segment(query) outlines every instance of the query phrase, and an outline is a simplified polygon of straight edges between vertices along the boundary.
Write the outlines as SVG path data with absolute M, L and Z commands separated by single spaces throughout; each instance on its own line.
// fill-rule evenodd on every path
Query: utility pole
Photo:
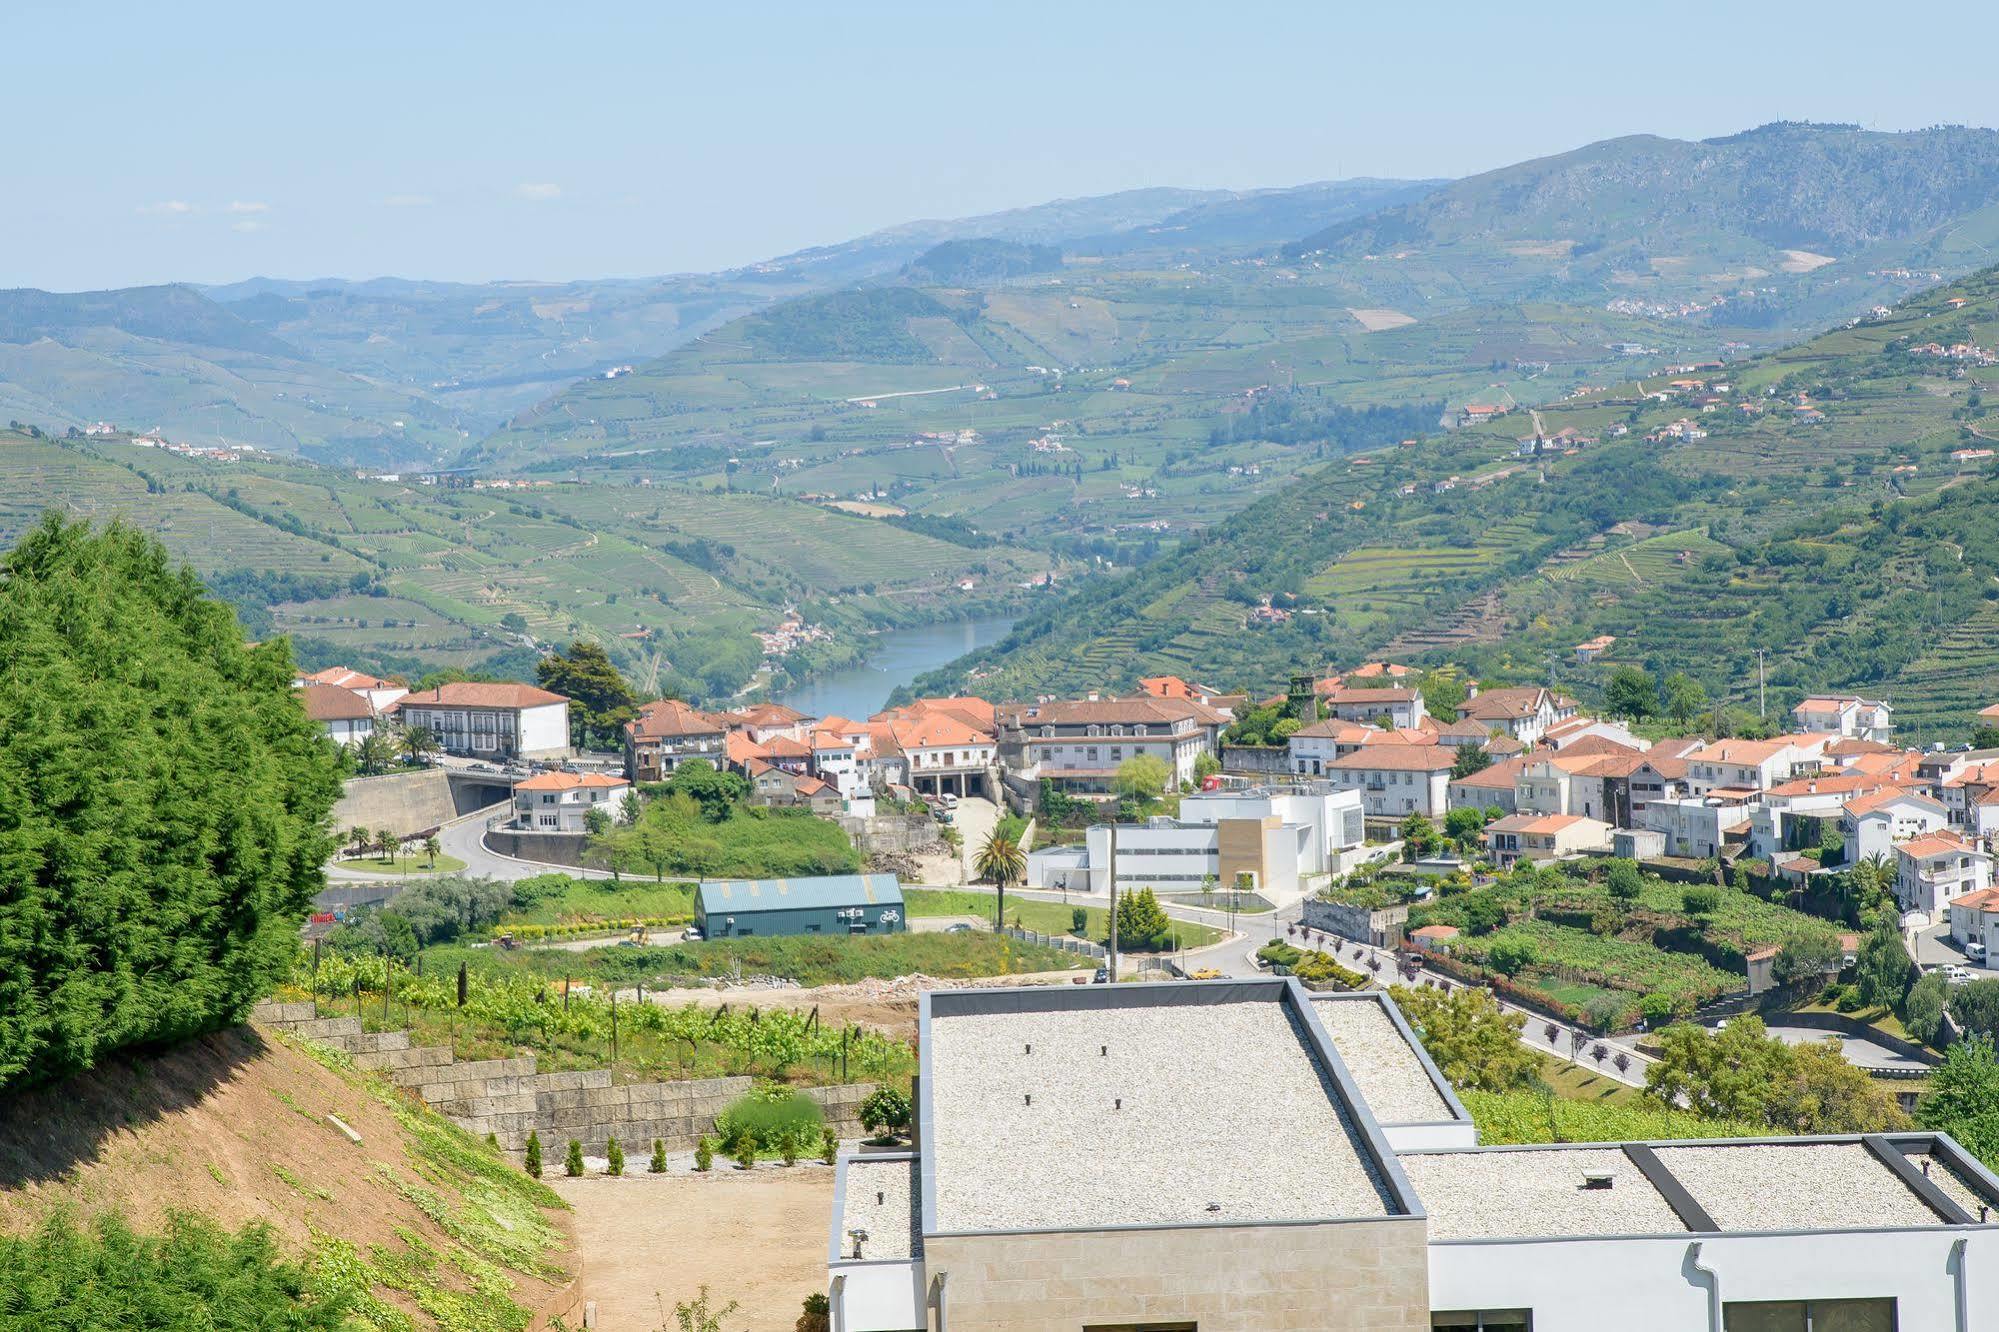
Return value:
M 1118 979 L 1117 864 L 1117 825 L 1114 821 L 1109 827 L 1109 867 L 1108 871 L 1110 896 L 1108 946 L 1106 975 L 1109 983 L 1116 984 Z

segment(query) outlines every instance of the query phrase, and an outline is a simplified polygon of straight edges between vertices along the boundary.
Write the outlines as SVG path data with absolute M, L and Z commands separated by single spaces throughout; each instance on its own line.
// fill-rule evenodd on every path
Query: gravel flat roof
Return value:
M 1432 1240 L 1561 1237 L 1685 1233 L 1687 1228 L 1668 1202 L 1619 1147 L 1579 1147 L 1402 1154 L 1398 1161 L 1429 1215 L 1429 1233 Z M 1584 1189 L 1584 1172 L 1607 1173 L 1613 1180 L 1611 1189 Z
M 1658 1145 L 1655 1150 L 1661 1162 L 1723 1231 L 1804 1230 L 1897 1227 L 1929 1227 L 1943 1224 L 1941 1218 L 1862 1143 L 1800 1143 L 1786 1144 Z
M 1440 1123 L 1458 1118 L 1437 1088 L 1421 1060 L 1386 1010 L 1387 998 L 1376 993 L 1355 996 L 1315 995 L 1312 1005 L 1375 1119 L 1382 1124 Z
M 1390 1215 L 1399 1211 L 1365 1141 L 1291 1005 L 1274 994 L 1269 999 L 1161 1004 L 1121 995 L 1108 1006 L 932 1012 L 928 1036 L 930 1116 L 922 1128 L 939 1232 L 1087 1228 L 1121 1225 L 1326 1219 Z
M 859 1257 L 866 1259 L 907 1259 L 921 1254 L 921 1232 L 917 1185 L 918 1162 L 912 1159 L 857 1156 L 845 1161 L 839 1243 L 842 1256 L 853 1256 L 855 1249 L 851 1236 L 855 1230 L 866 1231 L 867 1239 L 860 1244 Z

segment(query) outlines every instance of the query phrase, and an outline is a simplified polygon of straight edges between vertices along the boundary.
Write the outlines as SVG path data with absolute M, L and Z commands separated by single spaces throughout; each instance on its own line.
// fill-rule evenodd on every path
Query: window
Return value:
M 1432 1315 L 1432 1329 L 1450 1329 L 1454 1332 L 1532 1332 L 1532 1310 L 1494 1310 L 1488 1311 L 1439 1312 Z
M 1756 1302 L 1731 1302 L 1724 1306 L 1724 1332 L 1897 1332 L 1896 1302 L 1892 1299 Z

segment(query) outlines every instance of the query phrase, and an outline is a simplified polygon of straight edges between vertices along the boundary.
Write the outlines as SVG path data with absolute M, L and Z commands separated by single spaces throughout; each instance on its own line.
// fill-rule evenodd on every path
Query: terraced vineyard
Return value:
M 395 674 L 500 662 L 515 672 L 532 666 L 531 646 L 590 636 L 603 642 L 632 670 L 676 672 L 695 693 L 732 693 L 763 664 L 753 631 L 770 628 L 794 605 L 833 634 L 816 648 L 827 662 L 861 650 L 871 628 L 981 612 L 1026 595 L 1019 586 L 1052 566 L 1048 555 L 1003 544 L 963 545 L 860 516 L 764 495 L 702 493 L 682 488 L 547 483 L 527 490 L 458 489 L 362 479 L 349 472 L 264 455 L 223 463 L 120 443 L 52 441 L 0 433 L 0 541 L 10 541 L 50 505 L 100 520 L 120 518 L 159 534 L 172 550 L 240 599 L 257 633 L 292 632 L 308 665 L 343 663 Z

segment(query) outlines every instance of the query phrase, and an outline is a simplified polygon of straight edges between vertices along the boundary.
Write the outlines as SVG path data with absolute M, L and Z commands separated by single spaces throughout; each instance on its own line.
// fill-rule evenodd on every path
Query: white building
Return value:
M 365 698 L 378 717 L 409 693 L 408 687 L 396 682 L 376 677 L 344 667 L 332 667 L 300 677 L 295 684 L 301 687 L 309 683 L 332 685 L 358 694 Z
M 1447 790 L 1457 751 L 1447 746 L 1396 744 L 1367 746 L 1329 764 L 1325 777 L 1338 787 L 1361 791 L 1367 816 L 1400 819 L 1412 813 L 1441 818 L 1447 807 Z
M 1947 904 L 1950 934 L 1961 946 L 1975 942 L 1983 948 L 1987 962 L 1999 958 L 1999 889 L 1988 888 L 1952 900 Z
M 1953 900 L 1992 887 L 1992 856 L 1948 830 L 1921 835 L 1896 844 L 1896 895 L 1903 910 L 1923 912 L 1934 921 L 1944 919 L 1944 906 Z
M 1794 718 L 1800 732 L 1826 733 L 1888 744 L 1892 731 L 1891 707 L 1884 701 L 1869 700 L 1856 696 L 1808 696 L 1793 709 Z
M 1845 862 L 1851 864 L 1879 856 L 1885 858 L 1893 857 L 1895 843 L 1943 829 L 1947 825 L 1946 811 L 1941 803 L 1924 795 L 1902 790 L 1890 790 L 1850 800 L 1842 808 L 1841 826 Z
M 1080 1329 L 1273 1332 L 1986 1332 L 1999 1309 L 1999 1181 L 1946 1135 L 1919 1132 L 1843 1137 L 1479 1147 L 1472 1122 L 1391 1004 L 1377 993 L 1312 997 L 1293 979 L 925 992 L 921 998 L 916 1148 L 903 1154 L 843 1156 L 836 1175 L 826 1273 L 835 1332 L 1076 1332 Z M 1218 1098 L 1260 1107 L 1257 1133 L 1213 1120 Z M 1046 1146 L 1057 1135 L 1089 1144 L 1090 1168 Z
M 1700 796 L 1719 790 L 1758 792 L 1819 769 L 1825 748 L 1834 737 L 1830 733 L 1816 736 L 1786 736 L 1757 741 L 1733 739 L 1720 740 L 1686 754 L 1688 788 L 1693 795 Z
M 1551 728 L 1576 716 L 1579 708 L 1574 700 L 1537 686 L 1488 690 L 1474 695 L 1457 707 L 1459 721 L 1472 721 L 1491 730 L 1500 731 L 1525 744 L 1535 743 Z
M 1592 851 L 1604 851 L 1610 848 L 1611 826 L 1601 820 L 1576 814 L 1540 814 L 1518 813 L 1494 822 L 1484 830 L 1485 841 L 1497 864 L 1504 866 L 1521 860 L 1542 861 L 1561 859 Z
M 1691 796 L 1651 800 L 1645 808 L 1645 828 L 1664 834 L 1666 855 L 1696 859 L 1720 856 L 1733 844 L 1747 843 L 1754 808 L 1753 799 L 1736 796 Z
M 586 832 L 588 810 L 599 809 L 613 819 L 632 784 L 622 777 L 607 774 L 551 771 L 540 773 L 516 783 L 513 788 L 516 827 L 539 831 Z
M 1418 727 L 1428 716 L 1422 695 L 1418 689 L 1401 686 L 1370 687 L 1342 685 L 1316 695 L 1317 705 L 1324 712 L 1340 720 L 1376 725 L 1385 718 L 1392 728 L 1405 729 Z
M 1232 888 L 1246 873 L 1257 891 L 1280 902 L 1300 895 L 1308 877 L 1346 871 L 1363 859 L 1364 819 L 1361 794 L 1352 790 L 1256 789 L 1185 797 L 1179 817 L 1116 826 L 1116 875 L 1120 889 L 1150 887 L 1159 892 L 1181 893 Z M 1084 846 L 1058 845 L 1030 853 L 1027 887 L 1109 893 L 1113 828 L 1100 824 L 1089 827 Z
M 344 747 L 357 746 L 375 731 L 376 712 L 365 696 L 338 686 L 308 681 L 298 691 L 308 717 L 322 725 L 330 739 Z
M 446 753 L 483 758 L 561 758 L 570 751 L 568 698 L 528 685 L 512 683 L 455 682 L 407 695 L 395 707 L 403 727 L 429 729 Z
M 1021 755 L 1019 770 L 1027 778 L 1051 781 L 1060 789 L 1079 794 L 1108 794 L 1113 790 L 1118 768 L 1132 758 L 1146 754 L 1166 764 L 1172 786 L 1192 783 L 1199 757 L 1212 754 L 1225 719 L 1200 702 L 1143 697 L 1128 699 L 1095 699 L 1028 704 L 1005 710 L 998 720 L 1003 745 L 1016 745 Z

